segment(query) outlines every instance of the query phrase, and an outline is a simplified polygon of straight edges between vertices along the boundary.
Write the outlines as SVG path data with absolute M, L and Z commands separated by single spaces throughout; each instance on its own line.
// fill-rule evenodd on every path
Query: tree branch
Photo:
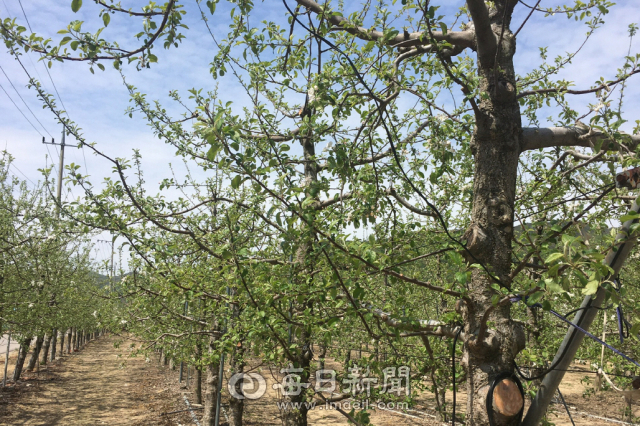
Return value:
M 608 147 L 602 147 L 610 150 L 619 148 L 621 145 L 611 140 L 610 136 L 598 131 L 592 129 L 580 127 L 554 127 L 550 128 L 523 128 L 523 139 L 521 148 L 521 152 L 537 149 L 561 146 L 573 146 L 592 147 L 593 143 L 599 139 L 608 140 L 610 143 Z M 624 146 L 633 150 L 640 144 L 640 135 L 634 135 L 622 134 L 628 141 Z
M 635 69 L 626 75 L 621 77 L 616 80 L 601 84 L 600 86 L 594 88 L 583 90 L 570 90 L 565 87 L 563 88 L 554 88 L 540 89 L 521 92 L 517 96 L 518 99 L 527 96 L 538 94 L 543 94 L 558 93 L 578 95 L 585 94 L 593 93 L 605 89 L 609 89 L 609 86 L 617 84 L 624 81 L 633 75 L 640 73 L 640 69 Z
M 108 52 L 117 51 L 122 51 L 122 54 L 112 54 L 108 56 L 80 56 L 76 57 L 64 56 L 50 53 L 47 49 L 45 45 L 41 45 L 42 47 L 35 46 L 26 39 L 20 36 L 20 33 L 16 34 L 0 22 L 0 24 L 5 31 L 5 34 L 17 42 L 20 46 L 27 46 L 32 50 L 45 55 L 50 58 L 71 61 L 87 61 L 94 62 L 98 60 L 117 60 L 125 58 L 129 58 L 150 48 L 156 40 L 162 33 L 166 27 L 170 16 L 174 10 L 175 0 L 170 0 L 167 5 L 165 12 L 162 13 L 164 17 L 156 32 L 138 49 L 131 51 L 123 50 L 113 46 L 106 46 L 102 49 Z
M 472 18 L 475 29 L 476 47 L 478 54 L 479 61 L 485 66 L 489 66 L 493 63 L 493 59 L 497 48 L 497 44 L 496 37 L 492 29 L 488 10 L 483 0 L 467 0 L 467 6 Z
M 156 12 L 152 11 L 148 12 L 134 12 L 130 10 L 127 10 L 115 5 L 111 5 L 107 4 L 105 0 L 94 0 L 94 2 L 102 6 L 106 9 L 113 11 L 122 12 L 134 16 L 150 17 L 164 14 L 164 12 Z
M 434 212 L 422 210 L 415 207 L 397 193 L 393 187 L 390 187 L 386 192 L 390 195 L 394 197 L 398 202 L 411 211 L 419 215 L 431 217 L 436 217 L 436 214 Z
M 343 30 L 363 40 L 372 41 L 383 39 L 385 35 L 383 31 L 371 30 L 355 25 L 343 17 L 329 13 L 320 5 L 312 0 L 296 0 L 298 4 L 305 7 L 312 12 L 325 18 L 338 29 Z M 441 41 L 446 41 L 454 45 L 460 46 L 464 48 L 470 47 L 474 47 L 474 42 L 473 31 L 451 32 L 444 34 L 440 31 L 433 31 L 434 40 Z M 414 33 L 404 34 L 400 33 L 394 37 L 385 41 L 386 44 L 396 47 L 405 47 L 423 45 L 426 38 L 426 33 L 422 32 L 412 32 Z

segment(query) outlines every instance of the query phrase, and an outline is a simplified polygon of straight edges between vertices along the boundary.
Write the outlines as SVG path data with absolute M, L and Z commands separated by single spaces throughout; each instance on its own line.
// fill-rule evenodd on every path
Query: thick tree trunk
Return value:
M 44 366 L 48 363 L 49 349 L 50 349 L 53 336 L 52 332 L 48 332 L 46 336 L 41 352 L 41 359 L 40 364 Z
M 196 403 L 198 404 L 202 404 L 202 371 L 201 367 L 197 366 L 196 365 L 195 372 L 196 372 L 195 379 L 195 391 Z
M 318 370 L 324 370 L 325 368 L 325 359 L 327 351 L 327 349 L 326 345 L 319 345 L 318 366 Z M 376 362 L 378 359 L 378 344 L 376 343 L 375 351 L 376 355 Z
M 206 369 L 207 374 L 206 381 L 206 385 L 204 401 L 204 409 L 203 426 L 214 426 L 216 411 L 216 407 L 219 366 L 219 361 L 208 363 Z M 213 335 L 209 338 L 208 349 L 208 354 L 211 359 L 214 356 L 216 347 L 215 343 L 217 338 Z
M 308 412 L 307 397 L 307 388 L 296 389 L 295 395 L 285 395 L 284 398 L 285 407 L 282 411 L 282 421 L 284 426 L 307 426 L 307 416 Z M 299 376 L 300 383 L 309 383 L 312 354 L 310 350 L 311 346 L 310 334 L 305 330 L 300 337 L 302 347 L 299 353 L 298 359 L 293 364 L 294 368 L 302 370 L 291 373 Z
M 243 421 L 244 399 L 239 399 L 232 396 L 229 398 L 230 410 L 230 426 L 243 426 Z M 234 350 L 229 363 L 231 368 L 230 375 L 239 374 L 243 373 L 245 365 L 244 358 L 244 347 L 240 342 Z M 235 387 L 235 391 L 237 395 L 243 395 L 242 382 L 241 380 L 236 382 Z
M 520 112 L 516 97 L 516 86 L 513 58 L 515 51 L 515 39 L 509 28 L 512 10 L 517 1 L 511 0 L 495 1 L 496 8 L 489 11 L 489 19 L 495 43 L 492 51 L 491 43 L 479 44 L 488 41 L 481 38 L 483 15 L 475 10 L 474 20 L 478 44 L 478 56 L 479 92 L 489 95 L 478 99 L 472 147 L 475 163 L 474 193 L 471 224 L 466 233 L 467 247 L 473 256 L 468 256 L 469 263 L 482 263 L 503 287 L 510 288 L 511 248 L 518 162 L 522 136 Z M 485 270 L 474 268 L 467 301 L 457 305 L 465 321 L 465 335 L 470 336 L 464 344 L 462 364 L 467 369 L 467 426 L 489 425 L 486 398 L 493 379 L 501 373 L 512 373 L 514 356 L 524 347 L 524 332 L 511 321 L 509 304 L 496 307 L 486 319 L 485 314 L 492 306 L 492 297 L 499 293 L 490 286 L 496 282 Z M 516 416 L 505 417 L 495 416 L 495 424 L 499 426 L 517 424 Z M 485 6 L 483 1 L 473 1 L 476 8 Z M 487 331 L 487 320 L 494 324 Z M 500 38 L 500 45 L 495 49 Z
M 307 426 L 308 407 L 307 402 L 307 389 L 302 387 L 292 392 L 282 389 L 285 403 L 282 411 L 282 421 L 284 426 Z M 318 165 L 315 156 L 315 141 L 310 131 L 306 137 L 301 138 L 300 142 L 302 146 L 305 163 L 304 167 L 305 179 L 304 185 L 305 191 L 305 201 L 310 200 L 317 202 L 316 198 L 318 179 Z M 313 355 L 311 351 L 312 343 L 310 330 L 301 330 L 300 339 L 297 350 L 289 360 L 297 371 L 289 373 L 299 377 L 299 381 L 304 384 L 309 383 L 310 366 Z M 306 234 L 306 226 L 302 225 L 302 237 L 296 252 L 296 267 L 295 276 L 307 278 L 310 269 L 308 265 L 315 263 L 310 258 L 313 241 L 313 235 Z M 301 311 L 307 309 L 311 310 L 313 306 L 313 300 L 308 300 L 300 307 Z M 308 112 L 313 115 L 313 109 Z
M 14 383 L 19 380 L 22 372 L 25 360 L 29 351 L 30 345 L 33 339 L 31 336 L 25 338 L 21 343 L 19 352 L 14 371 L 13 379 Z
M 73 329 L 71 328 L 69 328 L 67 332 L 67 353 L 70 354 L 71 352 L 71 346 Z
M 36 366 L 40 352 L 42 348 L 44 341 L 44 335 L 38 335 L 36 339 L 36 343 L 30 359 L 27 365 L 26 371 L 30 372 L 34 370 Z

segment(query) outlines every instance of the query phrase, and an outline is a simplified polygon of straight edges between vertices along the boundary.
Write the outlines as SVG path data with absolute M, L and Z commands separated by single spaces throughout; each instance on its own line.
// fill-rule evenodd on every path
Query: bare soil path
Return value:
M 186 409 L 183 393 L 193 405 L 193 377 L 189 390 L 178 384 L 178 371 L 160 365 L 156 356 L 148 360 L 142 356 L 132 357 L 133 349 L 130 341 L 124 340 L 119 348 L 114 347 L 117 337 L 108 336 L 90 342 L 79 352 L 68 355 L 36 373 L 26 373 L 19 383 L 0 390 L 0 425 L 128 425 L 132 426 L 163 425 L 195 425 Z M 625 424 L 620 420 L 630 420 L 623 415 L 626 404 L 620 395 L 612 391 L 599 392 L 585 397 L 586 385 L 580 381 L 589 374 L 574 373 L 566 375 L 560 387 L 571 410 L 576 426 Z M 404 412 L 381 410 L 371 410 L 371 422 L 377 426 L 434 426 L 443 424 L 433 418 L 435 403 L 431 394 L 425 393 L 417 397 L 415 408 Z M 244 425 L 249 426 L 281 426 L 280 413 L 276 404 L 279 399 L 271 385 L 282 379 L 269 368 L 256 366 L 254 370 L 264 376 L 268 384 L 266 396 L 258 400 L 246 401 Z M 316 426 L 347 426 L 347 420 L 338 411 L 325 409 L 319 405 L 309 413 L 309 424 Z M 558 426 L 572 426 L 562 406 L 554 403 L 548 418 Z M 458 411 L 464 413 L 465 393 L 462 389 L 458 395 Z M 640 405 L 636 401 L 632 407 L 635 422 L 640 418 Z M 11 353 L 9 374 L 10 378 L 16 353 Z M 223 406 L 228 407 L 228 393 L 223 390 Z M 586 413 L 606 417 L 610 420 L 585 416 Z M 197 410 L 197 417 L 201 420 L 202 411 Z M 450 404 L 451 392 L 447 392 L 447 399 Z M 4 367 L 2 358 L 0 367 Z
M 89 342 L 81 352 L 72 354 L 36 374 L 27 375 L 24 382 L 1 391 L 2 399 L 0 405 L 0 425 L 160 425 L 177 424 L 178 416 L 171 416 L 171 422 L 162 413 L 183 408 L 176 403 L 182 400 L 177 384 L 170 384 L 163 369 L 154 361 L 149 362 L 143 357 L 129 357 L 131 349 L 124 344 L 119 348 L 114 348 L 115 337 L 106 337 Z

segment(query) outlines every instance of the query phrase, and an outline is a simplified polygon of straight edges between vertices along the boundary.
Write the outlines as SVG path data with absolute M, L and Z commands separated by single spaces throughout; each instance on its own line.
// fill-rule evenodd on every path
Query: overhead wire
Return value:
M 0 87 L 4 92 L 6 95 L 16 108 L 29 123 L 34 129 L 37 133 L 38 132 L 43 138 L 44 136 L 33 124 L 27 117 L 13 100 L 11 97 L 4 88 L 0 82 Z
M 70 118 L 70 116 L 61 96 L 53 79 L 47 66 L 43 62 L 43 66 L 47 74 L 57 96 L 67 117 Z M 18 0 L 21 9 L 29 30 L 33 33 L 31 26 L 23 6 L 20 0 Z M 84 145 L 82 145 L 81 148 L 85 170 L 88 175 L 88 168 L 84 149 Z M 39 78 L 42 79 L 35 65 L 31 59 L 31 58 L 27 53 L 27 55 L 33 66 Z M 8 8 L 3 0 L 8 13 L 9 12 Z M 43 55 L 40 52 L 41 59 Z
M 33 112 L 26 102 L 22 97 L 15 86 L 11 80 L 8 76 L 3 67 L 0 64 L 0 69 L 7 79 L 13 88 L 16 93 L 22 101 L 26 107 L 36 120 L 49 136 L 53 137 L 46 128 L 40 121 Z
M 24 176 L 26 180 L 27 180 L 35 187 L 37 186 L 31 179 L 16 166 L 12 163 L 9 163 L 9 166 L 14 168 L 17 171 L 23 176 Z

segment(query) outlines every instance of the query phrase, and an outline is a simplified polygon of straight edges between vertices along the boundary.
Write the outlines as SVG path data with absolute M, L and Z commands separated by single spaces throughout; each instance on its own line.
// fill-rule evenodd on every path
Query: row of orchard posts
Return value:
M 104 329 L 90 331 L 84 330 L 78 330 L 77 327 L 72 327 L 62 332 L 54 330 L 48 333 L 39 335 L 35 337 L 35 343 L 33 335 L 22 338 L 19 342 L 18 354 L 16 360 L 12 380 L 15 383 L 19 381 L 23 371 L 31 372 L 35 369 L 61 358 L 65 354 L 69 354 L 83 349 L 86 344 L 91 341 L 97 339 L 105 334 Z M 11 339 L 9 335 L 5 356 L 5 364 L 3 386 L 7 385 L 6 384 Z M 56 337 L 59 337 L 59 352 L 57 352 Z M 31 355 L 25 369 L 24 366 L 30 351 Z

